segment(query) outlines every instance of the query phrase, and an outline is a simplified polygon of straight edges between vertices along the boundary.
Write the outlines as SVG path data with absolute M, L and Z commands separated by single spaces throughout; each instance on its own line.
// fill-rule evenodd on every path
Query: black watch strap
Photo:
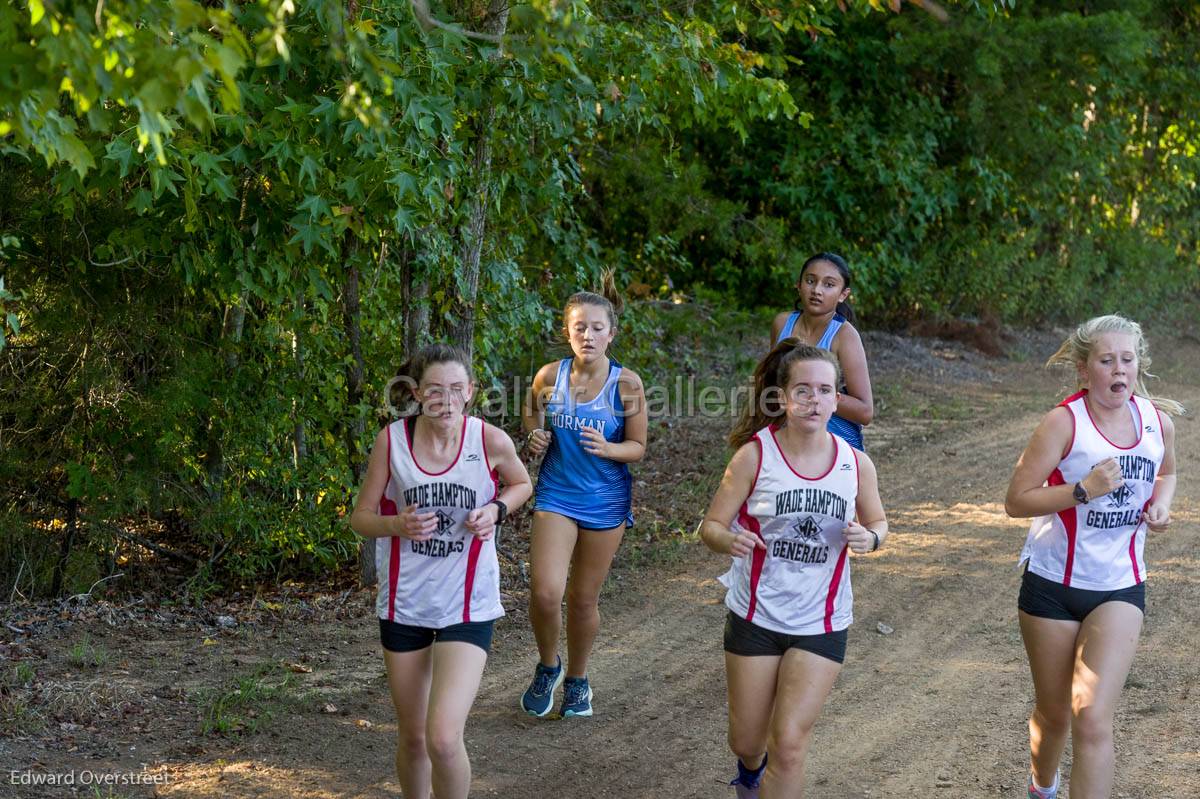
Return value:
M 1089 502 L 1089 497 L 1085 488 L 1083 486 L 1081 481 L 1075 484 L 1073 491 L 1073 497 L 1078 504 L 1085 504 Z
M 497 506 L 499 511 L 495 524 L 499 524 L 504 522 L 506 518 L 508 510 L 506 504 L 502 501 L 498 499 L 493 499 L 489 504 L 493 504 Z

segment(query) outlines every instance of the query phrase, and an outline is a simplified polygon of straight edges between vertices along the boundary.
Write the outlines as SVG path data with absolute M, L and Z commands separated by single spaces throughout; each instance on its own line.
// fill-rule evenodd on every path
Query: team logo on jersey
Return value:
M 821 525 L 811 516 L 806 516 L 793 524 L 791 530 L 802 540 L 808 542 L 816 541 L 820 536 L 822 529 Z
M 475 462 L 479 461 L 480 457 L 478 453 L 470 453 L 463 459 L 467 462 Z
M 437 521 L 437 534 L 443 534 L 454 525 L 454 520 L 452 516 L 439 508 L 435 513 Z
M 1109 506 L 1117 508 L 1124 506 L 1133 495 L 1133 491 L 1127 484 L 1123 484 L 1109 494 Z
M 1156 432 L 1155 428 L 1151 425 L 1146 425 L 1145 427 L 1145 431 L 1151 433 Z
M 849 462 L 841 464 L 840 471 L 851 471 L 852 468 Z

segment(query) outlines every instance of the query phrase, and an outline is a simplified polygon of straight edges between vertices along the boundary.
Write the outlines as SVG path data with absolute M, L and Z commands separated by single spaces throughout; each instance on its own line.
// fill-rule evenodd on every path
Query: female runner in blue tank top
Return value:
M 641 378 L 606 355 L 614 336 L 620 303 L 610 274 L 605 277 L 605 292 L 617 301 L 587 291 L 572 295 L 564 309 L 565 331 L 574 356 L 544 365 L 537 374 L 523 410 L 523 425 L 528 432 L 531 455 L 545 454 L 537 483 L 530 557 L 531 581 L 529 612 L 540 655 L 533 680 L 521 698 L 521 707 L 529 714 L 543 718 L 552 711 L 555 689 L 565 681 L 560 716 L 592 716 L 592 692 L 588 677 L 588 661 L 599 626 L 598 597 L 625 529 L 632 525 L 630 464 L 644 457 L 648 417 Z M 563 593 L 567 596 L 567 661 L 565 668 L 558 654 Z
M 858 332 L 854 326 L 855 316 L 848 302 L 850 291 L 850 272 L 845 260 L 836 254 L 825 252 L 812 256 L 803 265 L 796 285 L 798 296 L 796 311 L 779 313 L 772 324 L 771 346 L 793 336 L 804 343 L 832 352 L 837 356 L 845 383 L 841 389 L 837 411 L 830 419 L 827 429 L 843 438 L 857 450 L 864 451 L 862 428 L 870 423 L 873 417 L 873 399 L 865 352 Z

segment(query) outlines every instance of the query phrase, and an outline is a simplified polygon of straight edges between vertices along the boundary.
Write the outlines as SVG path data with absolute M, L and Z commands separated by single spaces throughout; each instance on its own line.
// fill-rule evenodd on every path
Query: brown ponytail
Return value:
M 614 271 L 607 268 L 602 274 L 600 293 L 588 291 L 577 292 L 569 297 L 563 309 L 563 323 L 565 331 L 568 316 L 573 308 L 584 305 L 590 305 L 603 308 L 607 313 L 611 328 L 615 329 L 617 325 L 617 318 L 624 308 L 624 301 L 616 286 Z
M 792 363 L 819 359 L 834 365 L 836 376 L 835 386 L 841 383 L 840 369 L 836 356 L 832 353 L 801 342 L 798 338 L 792 337 L 779 342 L 759 363 L 754 371 L 751 395 L 728 439 L 731 445 L 736 449 L 748 443 L 758 431 L 784 416 L 784 397 Z

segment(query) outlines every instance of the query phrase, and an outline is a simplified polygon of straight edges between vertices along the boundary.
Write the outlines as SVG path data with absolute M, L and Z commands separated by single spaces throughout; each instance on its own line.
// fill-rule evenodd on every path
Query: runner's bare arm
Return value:
M 865 426 L 871 423 L 874 411 L 872 391 L 866 355 L 859 333 L 853 326 L 847 323 L 838 332 L 832 346 L 841 365 L 846 391 L 839 396 L 836 413 L 844 419 Z
M 360 535 L 369 538 L 401 536 L 423 541 L 431 535 L 436 526 L 434 514 L 420 511 L 414 505 L 400 509 L 396 515 L 382 516 L 378 511 L 390 475 L 388 435 L 386 427 L 379 432 L 373 445 L 363 483 L 350 519 L 351 528 Z
M 765 544 L 761 538 L 748 532 L 736 533 L 729 528 L 731 524 L 753 489 L 759 468 L 760 446 L 756 439 L 740 447 L 730 461 L 699 529 L 701 539 L 709 549 L 716 553 L 742 557 L 749 554 L 756 547 L 765 549 Z
M 1170 511 L 1176 488 L 1176 470 L 1174 441 L 1175 437 L 1174 423 L 1170 416 L 1164 415 L 1160 416 L 1165 449 L 1162 463 L 1155 481 L 1155 486 L 1144 516 L 1150 530 L 1160 532 L 1166 529 L 1171 522 Z
M 859 473 L 859 480 L 856 504 L 856 518 L 847 526 L 846 537 L 853 551 L 860 554 L 872 551 L 881 546 L 888 536 L 889 528 L 878 489 L 878 474 L 872 460 L 864 453 L 858 452 L 857 456 Z
M 1053 409 L 1044 417 L 1018 461 L 1009 485 L 1005 501 L 1006 513 L 1015 518 L 1027 518 L 1053 513 L 1078 505 L 1073 495 L 1074 483 L 1051 486 L 1045 484 L 1069 450 L 1074 434 L 1074 422 L 1069 409 L 1060 406 Z M 1121 484 L 1120 470 L 1114 459 L 1108 458 L 1092 469 L 1082 481 L 1089 497 L 1097 497 L 1108 493 Z

